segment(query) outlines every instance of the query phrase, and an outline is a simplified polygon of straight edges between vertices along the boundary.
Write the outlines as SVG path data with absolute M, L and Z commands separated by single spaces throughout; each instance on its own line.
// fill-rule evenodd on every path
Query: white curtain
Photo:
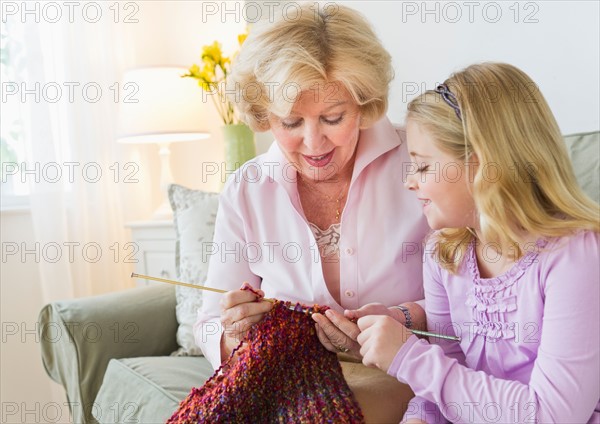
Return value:
M 115 94 L 124 95 L 116 84 L 126 63 L 119 57 L 120 48 L 117 25 L 107 18 L 95 23 L 80 19 L 70 22 L 64 17 L 59 23 L 9 20 L 9 34 L 13 39 L 13 57 L 21 70 L 18 82 L 20 91 L 31 90 L 21 100 L 25 146 L 28 174 L 21 173 L 29 183 L 31 212 L 35 237 L 40 270 L 44 301 L 92 295 L 134 286 L 129 276 L 136 258 L 126 229 L 123 208 L 123 195 L 128 189 L 124 180 L 139 181 L 139 164 L 128 165 L 127 149 L 115 143 L 115 132 L 118 101 Z M 140 216 L 146 211 L 142 204 L 137 214 L 128 201 L 127 217 Z

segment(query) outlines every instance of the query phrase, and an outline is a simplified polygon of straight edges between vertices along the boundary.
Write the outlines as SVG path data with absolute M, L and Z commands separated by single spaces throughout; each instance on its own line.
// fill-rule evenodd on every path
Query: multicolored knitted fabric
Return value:
M 314 323 L 308 313 L 299 312 L 303 305 L 296 305 L 296 312 L 289 309 L 290 303 L 278 301 L 261 322 L 253 326 L 244 340 L 232 353 L 228 359 L 201 388 L 194 388 L 167 422 L 180 424 L 191 423 L 363 423 L 364 419 L 361 410 L 345 380 L 336 354 L 326 350 L 317 338 Z M 328 307 L 314 305 L 311 312 L 324 312 Z M 237 362 L 232 359 L 237 352 Z

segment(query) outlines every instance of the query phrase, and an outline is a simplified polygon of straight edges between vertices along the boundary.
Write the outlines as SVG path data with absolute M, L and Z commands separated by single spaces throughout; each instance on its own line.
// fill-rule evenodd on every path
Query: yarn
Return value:
M 266 314 L 263 320 L 251 328 L 244 339 L 225 362 L 201 388 L 193 388 L 167 422 L 172 424 L 205 423 L 363 423 L 364 419 L 361 410 L 345 380 L 336 354 L 325 349 L 318 339 L 310 314 L 300 312 L 302 305 L 296 304 L 296 311 L 290 310 L 291 302 L 276 301 L 270 312 Z M 314 305 L 309 311 L 323 313 L 329 307 Z

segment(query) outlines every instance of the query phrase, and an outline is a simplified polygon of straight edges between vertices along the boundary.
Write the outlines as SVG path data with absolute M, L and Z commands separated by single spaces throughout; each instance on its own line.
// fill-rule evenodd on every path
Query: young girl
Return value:
M 359 318 L 361 354 L 366 365 L 376 366 L 410 385 L 416 395 L 405 414 L 405 422 L 499 422 L 573 423 L 600 422 L 600 343 L 599 206 L 584 195 L 578 186 L 557 123 L 533 81 L 520 70 L 507 64 L 487 63 L 468 67 L 450 77 L 445 83 L 413 100 L 408 106 L 407 127 L 408 146 L 414 166 L 405 184 L 421 200 L 429 225 L 436 231 L 428 241 L 425 254 L 424 277 L 428 331 L 460 337 L 460 341 L 449 341 L 437 338 L 419 339 L 390 316 L 365 315 L 374 305 L 346 312 L 347 316 Z

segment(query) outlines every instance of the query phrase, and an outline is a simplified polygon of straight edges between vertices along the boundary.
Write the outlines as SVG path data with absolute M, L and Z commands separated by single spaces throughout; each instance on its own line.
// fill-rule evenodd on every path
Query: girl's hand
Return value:
M 412 333 L 399 322 L 388 316 L 379 316 L 371 315 L 358 319 L 358 326 L 361 331 L 357 338 L 358 343 L 361 345 L 360 352 L 363 364 L 367 366 L 373 366 L 387 372 L 395 356 L 404 343 Z
M 250 290 L 232 290 L 224 294 L 220 302 L 222 308 L 221 317 L 221 322 L 223 326 L 223 335 L 221 341 L 221 347 L 222 359 L 227 358 L 233 349 L 238 346 L 241 341 L 246 335 L 251 326 L 262 320 L 264 316 L 272 307 L 272 303 L 265 301 L 260 301 L 264 296 L 264 292 L 259 289 L 257 295 Z M 249 283 L 245 283 L 242 286 L 243 289 Z
M 391 317 L 402 324 L 406 326 L 406 317 L 404 313 L 397 308 L 393 307 L 389 308 L 379 303 L 370 303 L 356 310 L 347 310 L 343 313 L 346 317 L 354 321 L 365 316 L 372 315 L 386 315 Z M 426 329 L 426 320 L 425 313 L 421 306 L 413 301 L 401 304 L 409 310 L 410 315 L 412 318 L 412 328 L 421 329 Z
M 321 342 L 329 351 L 337 353 L 342 352 L 361 360 L 360 350 L 360 346 L 356 340 L 359 333 L 359 328 L 355 323 L 346 318 L 341 314 L 329 308 L 324 314 L 313 314 L 312 317 L 316 324 L 317 336 Z
M 396 319 L 397 315 L 395 312 L 398 310 L 391 309 L 380 303 L 370 303 L 356 310 L 344 310 L 344 316 L 354 322 L 360 318 L 370 315 L 387 315 L 392 317 Z

